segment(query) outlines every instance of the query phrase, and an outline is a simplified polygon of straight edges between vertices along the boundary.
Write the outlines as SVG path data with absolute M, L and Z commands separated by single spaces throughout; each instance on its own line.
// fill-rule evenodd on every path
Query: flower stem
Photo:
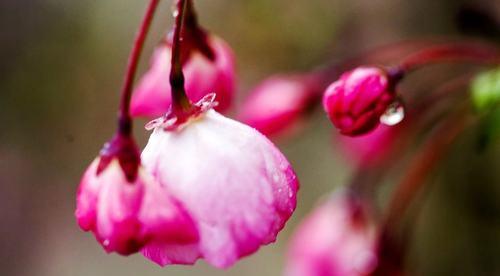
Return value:
M 467 112 L 462 108 L 449 117 L 440 128 L 436 130 L 422 150 L 415 156 L 411 163 L 410 167 L 397 187 L 388 208 L 388 213 L 386 219 L 386 224 L 393 224 L 400 219 L 407 209 L 412 200 L 425 183 L 425 179 L 432 170 L 445 155 L 452 143 L 465 128 L 469 122 Z
M 444 156 L 452 144 L 463 131 L 470 122 L 468 114 L 464 108 L 459 108 L 452 114 L 446 120 L 432 135 L 423 148 L 412 161 L 410 166 L 402 180 L 397 187 L 389 204 L 386 215 L 381 225 L 379 236 L 378 252 L 380 260 L 379 264 L 376 269 L 371 276 L 388 275 L 399 268 L 403 262 L 406 243 L 398 240 L 397 235 L 398 224 L 401 220 L 420 190 L 424 187 L 426 178 Z
M 140 28 L 136 35 L 133 47 L 129 57 L 125 78 L 121 94 L 121 99 L 119 117 L 119 133 L 126 136 L 130 136 L 132 129 L 132 120 L 129 109 L 134 79 L 137 69 L 139 60 L 145 41 L 148 32 L 157 7 L 160 0 L 150 0 L 149 4 L 144 15 Z
M 477 63 L 496 64 L 500 63 L 500 50 L 496 47 L 480 43 L 456 43 L 452 44 L 445 44 L 433 46 L 419 51 L 406 57 L 397 68 L 404 74 L 419 69 L 424 66 L 437 63 L 446 62 L 470 62 Z
M 170 80 L 172 101 L 172 110 L 177 116 L 181 116 L 192 108 L 192 104 L 186 94 L 184 85 L 185 81 L 182 69 L 181 54 L 181 44 L 182 40 L 181 38 L 182 30 L 184 25 L 185 13 L 188 1 L 184 0 L 178 0 L 176 10 L 174 13 L 175 21 L 172 45 L 171 68 L 169 80 Z

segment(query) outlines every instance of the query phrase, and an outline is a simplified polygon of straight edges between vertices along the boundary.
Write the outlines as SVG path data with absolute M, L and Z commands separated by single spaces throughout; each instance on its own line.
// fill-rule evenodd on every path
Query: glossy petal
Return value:
M 208 59 L 198 52 L 193 52 L 188 61 L 184 64 L 183 69 L 185 77 L 185 86 L 187 94 L 193 102 L 197 102 L 206 95 L 210 93 L 216 93 L 216 99 L 219 104 L 216 110 L 223 111 L 228 109 L 232 103 L 235 86 L 235 79 L 234 58 L 231 48 L 221 39 L 213 36 L 209 38 L 209 42 L 213 49 L 216 57 L 213 62 Z M 164 44 L 158 47 L 152 59 L 151 67 L 147 73 L 143 76 L 135 90 L 131 104 L 131 113 L 135 116 L 142 116 L 152 118 L 164 115 L 168 110 L 171 103 L 170 86 L 169 81 L 171 49 L 169 45 Z
M 356 276 L 367 275 L 375 268 L 377 261 L 375 249 L 375 234 L 372 228 L 363 221 L 359 221 L 353 213 L 345 193 L 340 193 L 318 207 L 304 220 L 292 237 L 285 274 L 287 276 Z
M 193 253 L 193 248 L 175 248 L 176 256 L 202 257 L 214 266 L 224 268 L 231 265 L 240 258 L 256 251 L 261 245 L 273 242 L 296 207 L 296 194 L 298 187 L 296 176 L 287 160 L 269 140 L 255 130 L 247 126 L 226 118 L 211 109 L 205 114 L 192 121 L 185 127 L 176 131 L 166 131 L 160 128 L 155 129 L 142 155 L 145 166 L 164 187 L 182 203 L 197 223 L 200 231 L 200 241 L 197 254 Z M 156 260 L 173 253 L 169 248 L 163 248 L 163 254 L 155 252 Z M 151 257 L 152 253 L 145 256 Z

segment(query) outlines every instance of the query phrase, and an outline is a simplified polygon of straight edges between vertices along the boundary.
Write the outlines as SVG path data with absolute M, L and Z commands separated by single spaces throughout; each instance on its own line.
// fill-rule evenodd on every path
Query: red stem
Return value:
M 178 117 L 182 116 L 192 108 L 192 104 L 186 94 L 184 85 L 185 81 L 182 69 L 181 54 L 181 38 L 182 30 L 184 25 L 185 13 L 187 5 L 187 0 L 178 0 L 177 4 L 177 8 L 174 14 L 175 20 L 173 39 L 172 44 L 171 67 L 170 77 L 169 78 L 171 87 L 172 105 L 172 110 Z
M 498 48 L 493 46 L 477 43 L 458 43 L 454 44 L 447 44 L 439 45 L 424 49 L 409 56 L 400 64 L 399 68 L 404 73 L 416 70 L 426 65 L 443 62 L 458 62 L 462 61 L 478 63 L 496 64 L 500 63 L 500 52 Z
M 468 121 L 464 110 L 461 109 L 458 116 L 455 114 L 444 123 L 433 135 L 424 147 L 411 162 L 411 166 L 396 189 L 388 208 L 389 212 L 386 218 L 386 224 L 392 224 L 398 220 L 404 213 L 414 197 L 425 183 L 425 179 L 429 173 L 443 157 L 453 142 L 466 126 Z
M 461 108 L 447 120 L 431 137 L 420 153 L 413 160 L 410 167 L 397 188 L 388 207 L 388 212 L 382 224 L 379 236 L 378 252 L 380 261 L 375 271 L 371 272 L 371 276 L 402 275 L 401 267 L 403 264 L 406 243 L 401 241 L 396 238 L 397 223 L 402 217 L 420 190 L 426 184 L 425 179 L 449 149 L 453 142 L 465 128 L 468 122 L 466 112 Z
M 129 136 L 132 130 L 132 120 L 129 109 L 134 79 L 137 69 L 139 60 L 153 17 L 159 2 L 159 0 L 150 0 L 149 4 L 143 18 L 141 25 L 137 34 L 136 35 L 133 47 L 129 57 L 126 74 L 121 94 L 121 99 L 119 117 L 119 132 L 124 135 Z

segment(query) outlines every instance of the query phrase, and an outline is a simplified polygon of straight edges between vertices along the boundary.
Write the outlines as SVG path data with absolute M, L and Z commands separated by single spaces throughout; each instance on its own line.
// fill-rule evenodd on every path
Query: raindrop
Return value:
M 174 5 L 172 8 L 172 14 L 175 19 L 179 14 L 179 12 L 176 6 Z
M 403 120 L 405 116 L 405 112 L 403 104 L 398 100 L 396 100 L 396 101 L 389 105 L 387 109 L 384 114 L 380 117 L 380 122 L 385 125 L 389 126 L 393 126 L 398 124 L 399 123 Z
M 103 241 L 103 245 L 106 247 L 109 246 L 110 242 L 107 238 L 106 240 Z
M 279 182 L 280 180 L 280 175 L 276 172 L 272 174 L 273 181 L 275 182 Z

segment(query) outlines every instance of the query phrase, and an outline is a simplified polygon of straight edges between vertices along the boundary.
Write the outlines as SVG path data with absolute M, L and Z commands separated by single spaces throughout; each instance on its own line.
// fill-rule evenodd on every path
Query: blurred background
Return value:
M 75 194 L 82 172 L 114 132 L 119 92 L 126 62 L 133 38 L 146 4 L 147 0 L 85 0 L 75 1 L 53 0 L 1 0 L 0 5 L 0 162 L 0 275 L 12 276 L 165 275 L 280 275 L 284 264 L 288 239 L 296 226 L 318 201 L 336 187 L 347 184 L 354 168 L 345 158 L 332 138 L 333 128 L 321 110 L 316 110 L 300 134 L 277 142 L 294 166 L 301 181 L 298 209 L 275 244 L 266 247 L 225 271 L 213 269 L 200 260 L 196 266 L 159 268 L 139 255 L 125 258 L 114 254 L 108 256 L 91 235 L 80 230 L 74 220 Z M 417 1 L 384 0 L 195 0 L 201 24 L 228 41 L 237 55 L 240 102 L 251 87 L 270 74 L 311 70 L 318 65 L 342 59 L 379 45 L 406 39 L 464 35 L 457 26 L 456 15 L 464 5 L 471 5 L 488 11 L 498 19 L 500 15 L 500 1 L 421 0 Z M 500 143 L 495 143 L 484 151 L 477 151 L 477 131 L 473 127 L 462 136 L 431 179 L 432 187 L 426 190 L 423 208 L 412 239 L 410 266 L 419 275 L 500 275 Z M 140 72 L 145 72 L 152 49 L 171 25 L 170 1 L 163 0 L 143 55 Z M 142 146 L 149 135 L 142 127 L 146 121 L 140 120 L 136 124 L 136 134 Z

